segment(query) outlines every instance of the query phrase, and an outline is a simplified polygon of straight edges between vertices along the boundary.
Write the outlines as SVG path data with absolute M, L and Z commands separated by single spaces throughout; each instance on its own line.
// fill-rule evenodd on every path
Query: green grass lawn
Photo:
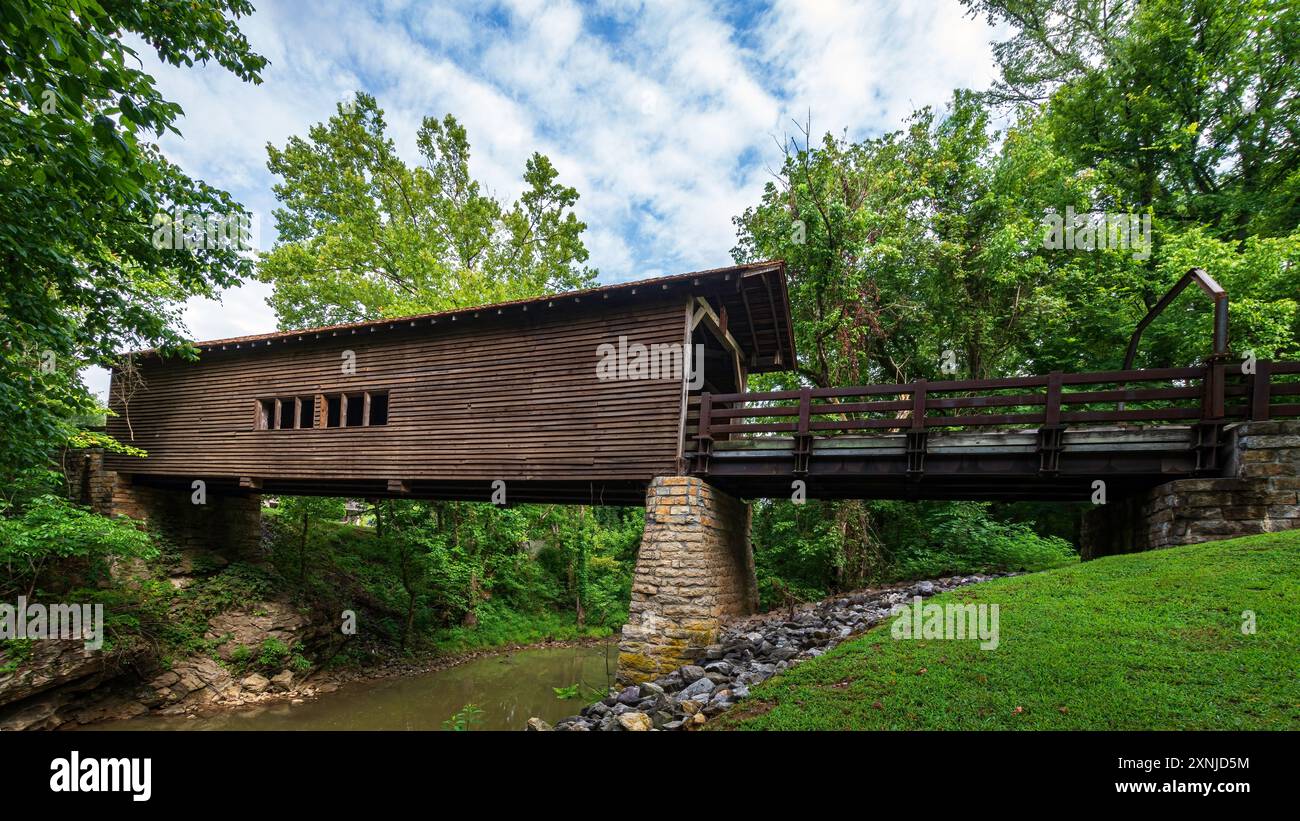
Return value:
M 1025 576 L 995 580 L 934 597 L 926 601 L 999 604 L 1000 646 L 982 651 L 977 641 L 893 639 L 889 619 L 869 632 L 754 688 L 749 698 L 709 725 L 720 728 L 799 730 L 895 729 L 1300 729 L 1300 530 L 1101 559 Z M 1255 613 L 1257 633 L 1242 634 L 1243 614 L 1247 609 Z

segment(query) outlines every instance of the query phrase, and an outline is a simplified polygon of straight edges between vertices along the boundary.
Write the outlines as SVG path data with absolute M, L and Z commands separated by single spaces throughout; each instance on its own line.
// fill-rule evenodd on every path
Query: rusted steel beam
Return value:
M 1199 268 L 1192 268 L 1175 283 L 1138 324 L 1130 338 L 1124 361 L 1125 370 L 1132 368 L 1143 332 L 1174 300 L 1188 285 L 1194 282 L 1213 299 L 1215 316 L 1212 356 L 1222 358 L 1228 354 L 1228 293 L 1207 272 Z

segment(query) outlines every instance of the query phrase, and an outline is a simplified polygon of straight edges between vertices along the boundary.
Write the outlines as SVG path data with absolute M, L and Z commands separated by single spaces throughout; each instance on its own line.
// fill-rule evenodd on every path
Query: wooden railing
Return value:
M 1241 362 L 1219 362 L 1194 367 L 1117 371 L 1077 374 L 1056 372 L 1049 375 L 981 380 L 960 380 L 760 392 L 698 395 L 688 408 L 687 437 L 704 446 L 739 435 L 812 437 L 893 431 L 921 432 L 936 428 L 1030 427 L 1051 429 L 1082 424 L 1115 423 L 1196 423 L 1219 425 L 1229 422 L 1300 416 L 1300 380 L 1285 378 L 1300 374 L 1300 362 L 1256 361 L 1253 373 L 1244 373 Z

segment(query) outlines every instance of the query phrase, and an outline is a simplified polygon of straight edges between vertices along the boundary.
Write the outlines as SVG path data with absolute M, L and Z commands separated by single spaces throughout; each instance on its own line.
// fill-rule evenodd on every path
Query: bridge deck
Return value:
M 1300 415 L 1300 362 L 1260 362 L 1251 373 L 1239 363 L 1216 362 L 1203 367 L 1037 376 L 1005 379 L 932 382 L 698 396 L 688 417 L 686 455 L 696 473 L 743 497 L 790 497 L 796 480 L 803 480 L 808 497 L 842 498 L 1089 500 L 1096 480 L 1105 481 L 1107 494 L 1122 495 L 1174 479 L 1220 474 L 1226 459 L 1225 446 L 1236 422 Z
M 1107 491 L 1121 493 L 1196 474 L 1196 430 L 1190 426 L 1161 426 L 1141 428 L 1096 428 L 1063 430 L 1055 475 L 1044 473 L 1039 430 L 930 433 L 920 471 L 908 469 L 916 457 L 909 457 L 908 436 L 904 433 L 819 438 L 812 441 L 805 473 L 795 474 L 799 446 L 796 437 L 778 436 L 716 442 L 708 458 L 707 477 L 743 497 L 789 497 L 794 479 L 804 479 L 809 497 L 827 498 L 858 497 L 913 499 L 1026 499 L 1088 500 L 1094 479 L 1107 481 Z

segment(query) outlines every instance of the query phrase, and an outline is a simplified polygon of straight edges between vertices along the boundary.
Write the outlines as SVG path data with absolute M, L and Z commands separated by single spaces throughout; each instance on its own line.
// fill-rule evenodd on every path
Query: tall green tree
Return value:
M 766 185 L 761 202 L 736 219 L 739 241 L 733 253 L 738 261 L 783 257 L 790 267 L 795 336 L 801 353 L 799 378 L 821 386 L 965 375 L 981 377 L 1017 370 L 1023 341 L 1032 334 L 1034 321 L 1050 303 L 1044 295 L 1046 267 L 1023 263 L 1026 228 L 1019 205 L 996 190 L 997 135 L 990 127 L 987 109 L 975 95 L 960 92 L 942 117 L 927 108 L 915 113 L 905 129 L 855 144 L 828 134 L 817 144 L 791 144 L 777 180 Z M 957 371 L 943 371 L 944 360 L 956 362 Z
M 268 145 L 269 169 L 282 179 L 274 188 L 281 205 L 275 214 L 279 237 L 276 247 L 260 261 L 260 276 L 275 287 L 270 301 L 282 327 L 300 327 L 432 311 L 526 297 L 591 285 L 596 273 L 583 265 L 589 256 L 580 236 L 586 227 L 572 211 L 579 194 L 558 182 L 558 174 L 547 157 L 535 152 L 525 163 L 523 195 L 509 205 L 485 193 L 469 171 L 470 147 L 466 130 L 449 114 L 444 119 L 424 118 L 416 139 L 421 163 L 409 166 L 399 155 L 374 96 L 359 93 L 353 101 L 339 104 L 336 114 L 280 148 Z
M 1056 145 L 1081 167 L 1093 169 L 1127 193 L 1127 199 L 1140 208 L 1150 207 L 1172 227 L 1202 225 L 1213 235 L 1244 242 L 1247 237 L 1289 235 L 1300 222 L 1300 53 L 1300 7 L 1288 0 L 962 0 L 970 8 L 1014 29 L 1011 37 L 994 48 L 1001 75 L 990 97 L 1046 107 Z
M 165 62 L 176 67 L 214 61 L 244 81 L 257 83 L 266 61 L 252 51 L 236 23 L 254 9 L 245 0 L 68 0 L 60 3 L 9 0 L 0 6 L 0 275 L 0 406 L 7 409 L 0 431 L 0 481 L 8 481 L 15 471 L 45 462 L 72 434 L 74 415 L 95 405 L 75 374 L 85 364 L 111 364 L 118 349 L 131 346 L 154 346 L 185 352 L 178 314 L 184 298 L 212 294 L 252 273 L 252 264 L 235 245 L 169 248 L 153 241 L 159 215 L 235 220 L 245 213 L 229 195 L 192 178 L 166 159 L 150 140 L 175 129 L 182 109 L 163 97 L 126 40 L 139 37 Z

